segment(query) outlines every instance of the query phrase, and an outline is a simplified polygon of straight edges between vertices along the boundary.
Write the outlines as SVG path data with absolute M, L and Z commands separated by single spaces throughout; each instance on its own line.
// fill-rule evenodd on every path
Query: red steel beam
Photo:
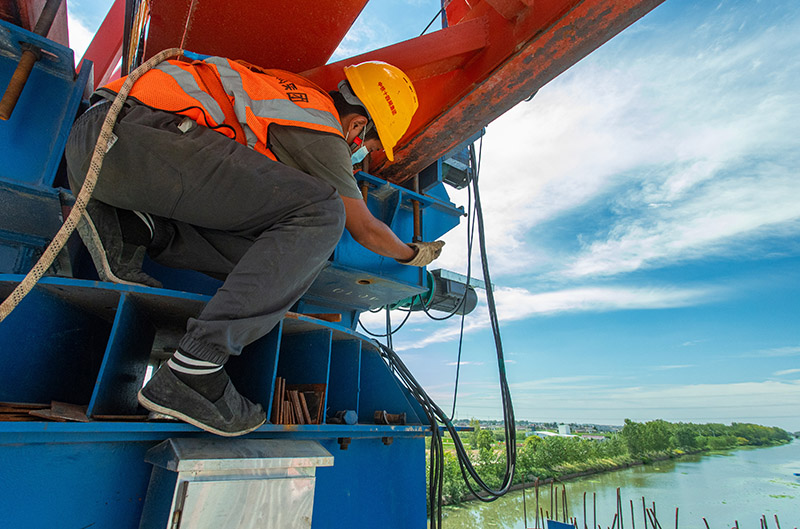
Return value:
M 104 20 L 84 54 L 83 58 L 92 61 L 94 66 L 94 87 L 99 87 L 110 79 L 122 55 L 122 49 L 124 30 L 125 6 L 125 0 L 115 0 Z
M 266 68 L 276 68 L 297 72 L 325 64 L 334 52 L 366 4 L 368 0 L 269 0 L 232 1 L 228 0 L 150 0 L 151 18 L 145 54 L 145 59 L 166 48 L 179 47 L 182 41 L 185 49 L 203 54 L 215 55 L 244 60 Z

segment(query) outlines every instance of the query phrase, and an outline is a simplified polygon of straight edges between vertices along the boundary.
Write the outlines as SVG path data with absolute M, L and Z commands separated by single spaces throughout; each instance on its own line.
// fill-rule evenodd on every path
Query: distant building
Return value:
M 559 424 L 558 427 L 558 433 L 561 435 L 570 435 L 571 433 L 571 429 L 569 425 L 567 424 Z
M 546 431 L 538 431 L 538 430 L 533 432 L 533 434 L 541 438 L 552 437 L 578 437 L 570 434 L 565 434 L 557 433 Z

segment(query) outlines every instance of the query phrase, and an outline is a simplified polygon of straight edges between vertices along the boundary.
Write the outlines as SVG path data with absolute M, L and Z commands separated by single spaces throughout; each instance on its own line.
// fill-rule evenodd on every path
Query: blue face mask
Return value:
M 361 163 L 368 153 L 369 152 L 366 146 L 363 145 L 351 154 L 351 161 L 353 165 Z

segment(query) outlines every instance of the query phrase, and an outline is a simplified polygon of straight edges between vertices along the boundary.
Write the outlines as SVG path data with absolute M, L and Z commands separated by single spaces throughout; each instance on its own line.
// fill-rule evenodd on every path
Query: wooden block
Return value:
M 86 416 L 87 406 L 83 406 L 65 403 L 56 401 L 52 401 L 50 409 L 32 410 L 29 413 L 34 416 L 44 418 L 61 422 L 65 421 L 90 422 L 90 419 Z
M 286 318 L 295 319 L 299 319 L 300 316 L 316 319 L 328 322 L 333 322 L 338 323 L 342 321 L 342 315 L 339 313 L 318 313 L 300 314 L 292 312 L 287 312 L 285 315 Z
M 298 391 L 294 390 L 289 391 L 290 400 L 292 404 L 293 408 L 293 413 L 297 424 L 305 424 L 304 417 L 299 399 Z
M 31 415 L 27 412 L 11 413 L 4 413 L 0 414 L 0 421 L 15 422 L 23 422 L 36 421 L 39 419 Z
M 279 392 L 280 386 L 280 382 L 281 378 L 277 377 L 274 385 L 273 398 L 272 411 L 272 415 L 271 419 L 273 424 L 279 424 L 279 410 L 280 396 Z
M 304 394 L 301 392 L 297 392 L 299 403 L 302 411 L 305 424 L 313 424 L 307 405 L 307 403 Z
M 19 410 L 41 409 L 45 409 L 51 406 L 47 404 L 31 403 L 4 402 L 0 402 L 0 411 L 8 410 L 9 411 L 15 412 Z
M 292 413 L 292 408 L 288 400 L 284 400 L 284 420 L 281 424 L 294 424 Z
M 93 415 L 92 419 L 100 421 L 132 422 L 145 421 L 148 419 L 149 415 Z

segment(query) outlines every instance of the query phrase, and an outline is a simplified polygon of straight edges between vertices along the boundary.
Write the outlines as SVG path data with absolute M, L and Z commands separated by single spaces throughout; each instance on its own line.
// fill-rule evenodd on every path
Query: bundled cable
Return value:
M 378 342 L 374 342 L 387 362 L 410 393 L 419 403 L 431 427 L 431 442 L 429 468 L 430 528 L 440 528 L 442 523 L 442 498 L 444 471 L 444 454 L 440 424 L 447 430 L 453 440 L 461 472 L 467 486 L 472 494 L 481 501 L 490 502 L 499 498 L 509 490 L 513 480 L 516 463 L 516 441 L 515 420 L 505 368 L 503 349 L 499 329 L 499 322 L 489 274 L 485 243 L 485 233 L 478 184 L 477 173 L 472 183 L 475 199 L 475 211 L 478 229 L 482 268 L 487 289 L 487 303 L 497 356 L 506 443 L 506 468 L 500 488 L 495 489 L 488 485 L 478 474 L 469 458 L 468 454 L 451 420 L 428 395 L 399 357 L 392 349 Z M 474 145 L 470 152 L 474 166 L 477 166 Z

